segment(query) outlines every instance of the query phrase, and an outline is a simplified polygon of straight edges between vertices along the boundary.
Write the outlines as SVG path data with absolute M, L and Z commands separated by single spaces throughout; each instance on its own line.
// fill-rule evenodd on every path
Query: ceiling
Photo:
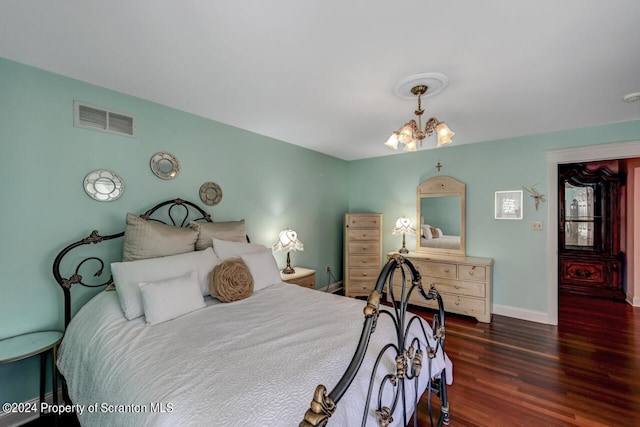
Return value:
M 416 73 L 437 72 L 448 76 L 448 85 L 443 92 L 422 101 L 426 117 L 435 116 L 455 130 L 454 144 L 464 144 L 629 120 L 640 119 L 640 102 L 628 103 L 621 100 L 626 93 L 640 92 L 640 0 L 435 1 L 417 0 L 270 0 L 171 1 L 167 0 L 3 0 L 0 9 L 0 56 L 182 110 L 347 160 L 383 156 L 398 153 L 382 145 L 391 133 L 412 117 L 417 102 L 396 97 L 392 88 L 401 80 Z M 422 150 L 435 147 L 434 136 L 426 139 Z

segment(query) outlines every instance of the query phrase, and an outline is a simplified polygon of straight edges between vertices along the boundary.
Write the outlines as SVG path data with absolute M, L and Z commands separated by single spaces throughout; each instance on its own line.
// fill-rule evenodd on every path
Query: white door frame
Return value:
M 558 244 L 558 190 L 557 186 L 558 172 L 558 164 L 583 162 L 640 157 L 640 140 L 628 142 L 579 147 L 547 151 L 547 175 L 549 201 L 547 234 L 548 246 L 547 252 L 548 260 L 548 324 L 558 325 L 558 256 L 557 252 Z

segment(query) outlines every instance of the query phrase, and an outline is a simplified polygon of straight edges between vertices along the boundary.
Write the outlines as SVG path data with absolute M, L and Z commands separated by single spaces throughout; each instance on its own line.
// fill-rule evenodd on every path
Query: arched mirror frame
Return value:
M 423 181 L 417 188 L 416 206 L 417 212 L 416 220 L 418 224 L 416 228 L 416 252 L 432 254 L 466 256 L 466 184 L 449 176 L 438 176 Z M 420 228 L 423 218 L 428 222 L 428 213 L 421 212 L 422 198 L 439 197 L 445 196 L 460 196 L 460 242 L 459 249 L 437 248 L 425 246 L 421 245 L 421 232 Z

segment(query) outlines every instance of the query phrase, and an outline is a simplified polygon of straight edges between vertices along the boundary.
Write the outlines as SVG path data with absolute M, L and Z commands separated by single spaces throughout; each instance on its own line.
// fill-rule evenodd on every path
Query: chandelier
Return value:
M 398 131 L 394 131 L 384 145 L 397 150 L 399 144 L 403 144 L 405 151 L 413 152 L 417 150 L 418 142 L 422 147 L 422 142 L 426 137 L 430 136 L 435 132 L 437 136 L 437 147 L 441 147 L 450 144 L 455 133 L 449 129 L 446 123 L 440 121 L 434 117 L 428 118 L 423 131 L 422 126 L 422 115 L 424 111 L 421 104 L 421 97 L 426 93 L 429 88 L 427 85 L 418 85 L 411 88 L 411 93 L 417 96 L 418 103 L 418 107 L 414 112 L 417 117 L 417 121 L 414 119 L 404 124 Z

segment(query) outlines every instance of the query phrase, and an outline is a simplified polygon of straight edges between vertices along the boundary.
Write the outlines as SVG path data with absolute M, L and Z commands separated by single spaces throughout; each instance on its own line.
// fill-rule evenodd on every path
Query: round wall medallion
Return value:
M 95 200 L 100 201 L 112 201 L 117 199 L 124 193 L 124 184 L 122 179 L 115 173 L 109 170 L 96 170 L 89 173 L 84 180 L 84 188 L 86 193 Z
M 223 193 L 220 186 L 213 182 L 206 182 L 200 187 L 199 194 L 202 202 L 208 205 L 212 206 L 217 204 L 221 201 Z
M 174 178 L 180 173 L 180 166 L 178 160 L 171 153 L 163 152 L 158 152 L 151 157 L 150 166 L 153 173 L 158 177 L 162 179 L 169 180 Z

